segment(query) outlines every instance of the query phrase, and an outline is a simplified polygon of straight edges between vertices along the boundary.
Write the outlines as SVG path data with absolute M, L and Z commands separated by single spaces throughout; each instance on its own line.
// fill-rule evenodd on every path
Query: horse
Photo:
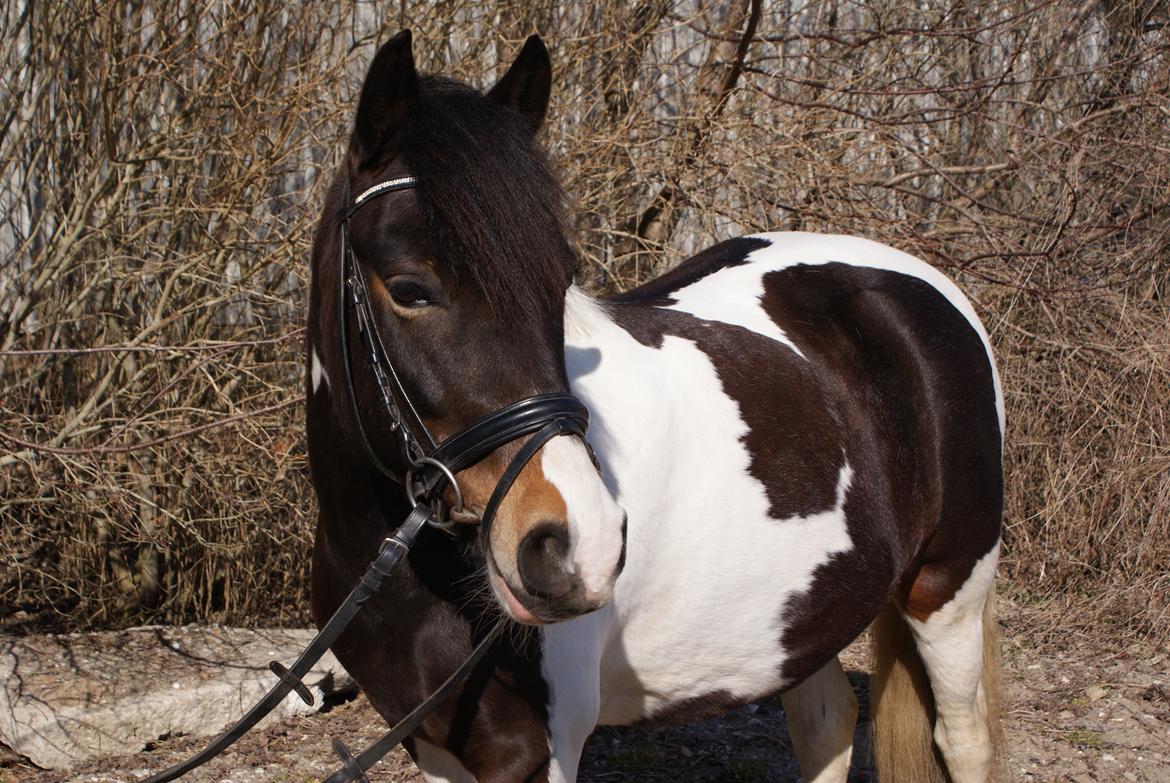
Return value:
M 407 472 L 425 455 L 402 447 L 403 431 L 425 429 L 437 443 L 526 396 L 572 394 L 588 409 L 588 431 L 543 440 L 514 468 L 526 438 L 509 441 L 451 477 L 441 496 L 451 510 L 444 524 L 424 528 L 408 558 L 333 647 L 384 719 L 393 723 L 432 693 L 502 619 L 508 626 L 463 682 L 403 743 L 429 783 L 567 783 L 576 779 L 583 744 L 596 726 L 700 720 L 779 693 L 804 781 L 845 781 L 859 706 L 837 654 L 872 627 L 874 744 L 882 780 L 984 782 L 996 774 L 996 634 L 991 601 L 1001 535 L 1003 398 L 986 330 L 956 285 L 924 261 L 865 238 L 804 233 L 767 233 L 722 241 L 638 288 L 597 299 L 578 288 L 565 196 L 536 140 L 553 85 L 549 53 L 538 37 L 529 38 L 503 77 L 487 91 L 415 69 L 408 30 L 378 49 L 363 83 L 344 162 L 330 185 L 313 243 L 306 362 L 306 420 L 311 476 L 319 506 L 311 576 L 311 607 L 319 625 L 328 617 L 411 506 L 408 491 L 383 477 Z M 383 421 L 378 378 L 362 363 L 364 338 L 384 349 L 404 421 Z M 360 324 L 343 291 L 347 252 L 365 280 L 371 318 Z M 491 503 L 496 523 L 478 527 Z M 508 472 L 507 494 L 492 493 Z

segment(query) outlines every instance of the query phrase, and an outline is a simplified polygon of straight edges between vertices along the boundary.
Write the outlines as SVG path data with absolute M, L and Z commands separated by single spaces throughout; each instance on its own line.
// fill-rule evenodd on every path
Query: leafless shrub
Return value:
M 1118 619 L 1126 630 L 1170 628 L 1170 311 L 1170 21 L 1163 6 L 1131 0 L 1029 4 L 1014 0 L 933 8 L 897 0 L 859 5 L 825 1 L 700 3 L 657 0 L 607 5 L 542 2 L 250 5 L 207 7 L 184 0 L 88 2 L 7 8 L 0 17 L 4 113 L 0 119 L 0 492 L 0 605 L 7 616 L 94 628 L 149 618 L 243 622 L 303 617 L 312 517 L 300 423 L 300 337 L 308 245 L 326 176 L 338 157 L 357 84 L 375 44 L 402 25 L 415 28 L 418 64 L 486 85 L 529 32 L 541 31 L 554 51 L 557 89 L 547 139 L 576 203 L 585 281 L 599 291 L 630 287 L 718 239 L 756 230 L 795 229 L 867 234 L 925 257 L 954 277 L 975 300 L 999 353 L 1008 406 L 1008 572 L 1020 596 L 1063 601 L 1073 622 Z

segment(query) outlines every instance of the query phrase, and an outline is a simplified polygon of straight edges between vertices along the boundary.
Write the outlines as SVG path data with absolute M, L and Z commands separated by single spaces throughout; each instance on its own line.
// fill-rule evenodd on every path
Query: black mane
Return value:
M 567 238 L 564 194 L 543 153 L 536 147 L 531 132 L 514 112 L 486 98 L 472 88 L 444 77 L 420 76 L 418 99 L 402 133 L 400 150 L 409 171 L 418 179 L 417 194 L 425 226 L 439 261 L 449 265 L 461 277 L 470 277 L 483 292 L 492 310 L 501 317 L 518 317 L 543 323 L 559 315 L 560 303 L 576 269 L 576 256 Z

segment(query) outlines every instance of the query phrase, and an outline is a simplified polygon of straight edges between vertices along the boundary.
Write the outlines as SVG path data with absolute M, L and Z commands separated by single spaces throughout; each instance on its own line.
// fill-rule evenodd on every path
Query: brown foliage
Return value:
M 556 66 L 554 106 L 546 137 L 577 208 L 579 245 L 589 286 L 605 290 L 629 287 L 718 239 L 757 230 L 800 229 L 869 235 L 922 256 L 952 275 L 975 301 L 998 351 L 1008 405 L 1007 572 L 1017 595 L 1064 602 L 1074 623 L 1106 614 L 1130 627 L 1165 632 L 1170 623 L 1170 338 L 1170 23 L 1164 6 L 1132 0 L 1028 4 L 1013 0 L 926 10 L 904 2 L 688 3 L 652 0 L 628 4 L 405 2 L 384 8 L 330 4 L 206 6 L 186 0 L 144 4 L 89 0 L 0 11 L 3 101 L 0 134 L 0 613 L 79 628 L 148 620 L 271 621 L 303 616 L 312 516 L 299 411 L 307 248 L 326 178 L 340 152 L 358 81 L 377 41 L 404 25 L 414 28 L 419 67 L 489 84 L 531 31 L 546 35 Z

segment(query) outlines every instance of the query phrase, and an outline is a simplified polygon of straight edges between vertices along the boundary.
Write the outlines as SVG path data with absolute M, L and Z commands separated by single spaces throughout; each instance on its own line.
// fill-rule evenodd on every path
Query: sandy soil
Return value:
M 1170 782 L 1170 651 L 1150 640 L 1114 647 L 1086 638 L 1049 635 L 1043 644 L 1019 640 L 1034 614 L 1007 604 L 1003 612 L 1008 631 L 1004 645 L 1007 752 L 1011 771 L 1016 781 L 1136 781 L 1152 783 Z M 685 727 L 657 729 L 601 729 L 589 740 L 579 779 L 582 783 L 613 781 L 729 782 L 796 781 L 798 777 L 778 699 L 769 699 L 716 720 Z M 195 783 L 307 783 L 321 779 L 338 766 L 330 750 L 330 737 L 341 737 L 354 752 L 376 739 L 384 725 L 362 697 L 320 714 L 288 719 L 265 731 L 245 737 L 232 751 L 184 779 Z M 138 755 L 110 758 L 66 771 L 40 771 L 15 756 L 0 754 L 0 783 L 120 783 L 137 781 L 201 748 L 201 741 L 176 736 Z M 868 783 L 874 779 L 865 748 L 867 720 L 865 652 L 861 642 L 848 650 L 844 660 L 862 704 L 851 783 Z M 422 783 L 406 754 L 399 749 L 369 774 L 373 782 Z

